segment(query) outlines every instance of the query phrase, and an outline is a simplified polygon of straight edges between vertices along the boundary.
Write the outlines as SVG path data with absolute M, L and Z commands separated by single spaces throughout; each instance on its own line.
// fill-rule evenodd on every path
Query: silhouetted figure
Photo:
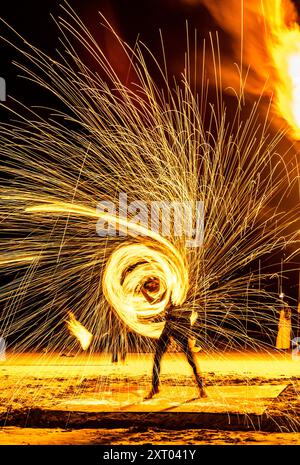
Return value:
M 127 348 L 126 331 L 124 325 L 120 321 L 116 319 L 114 323 L 114 333 L 115 333 L 112 337 L 112 345 L 111 349 L 112 355 L 111 362 L 114 363 L 118 363 L 119 359 L 119 355 L 122 362 L 125 362 L 126 357 L 127 353 Z
M 291 310 L 287 303 L 283 302 L 283 307 L 280 312 L 280 314 L 278 326 L 278 332 L 276 342 L 276 348 L 279 349 L 284 350 L 288 350 L 290 349 L 291 341 Z
M 159 392 L 159 380 L 161 365 L 161 360 L 169 345 L 171 338 L 175 340 L 187 358 L 188 362 L 192 368 L 199 390 L 200 397 L 206 397 L 203 380 L 198 370 L 195 355 L 192 349 L 194 344 L 191 335 L 191 323 L 192 309 L 185 307 L 175 307 L 170 300 L 166 308 L 165 321 L 165 325 L 161 335 L 157 341 L 156 350 L 155 349 L 152 379 L 152 388 L 148 395 L 144 399 L 150 399 Z M 147 292 L 155 292 L 159 285 L 159 281 L 155 278 L 153 278 L 146 282 L 141 289 L 144 296 L 149 303 L 152 303 L 156 300 L 150 296 Z

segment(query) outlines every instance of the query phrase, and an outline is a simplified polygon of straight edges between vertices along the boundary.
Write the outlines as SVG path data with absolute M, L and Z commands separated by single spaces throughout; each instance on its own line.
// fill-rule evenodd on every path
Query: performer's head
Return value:
M 143 286 L 146 291 L 151 292 L 156 292 L 159 290 L 160 284 L 159 279 L 155 277 L 152 277 L 148 278 L 146 282 L 145 282 Z

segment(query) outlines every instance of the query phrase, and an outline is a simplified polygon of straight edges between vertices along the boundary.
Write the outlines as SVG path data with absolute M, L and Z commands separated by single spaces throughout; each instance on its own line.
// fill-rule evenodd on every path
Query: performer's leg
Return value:
M 192 368 L 199 390 L 200 396 L 203 397 L 207 397 L 207 394 L 204 388 L 204 382 L 202 377 L 198 370 L 196 359 L 194 352 L 192 350 L 192 345 L 190 339 L 187 335 L 180 334 L 176 334 L 175 338 L 181 347 L 187 358 L 188 362 Z
M 170 335 L 167 326 L 163 331 L 159 339 L 158 340 L 154 357 L 153 371 L 152 380 L 152 387 L 154 388 L 158 388 L 159 382 L 159 378 L 161 366 L 161 359 L 164 353 L 165 353 L 170 340 Z
M 166 323 L 162 333 L 160 337 L 157 342 L 154 358 L 153 368 L 152 375 L 152 388 L 149 394 L 144 399 L 148 399 L 152 398 L 155 394 L 159 392 L 159 378 L 161 366 L 161 359 L 167 348 L 170 341 L 170 333 L 168 323 Z
M 124 334 L 123 333 L 120 337 L 120 352 L 121 360 L 124 364 L 125 361 L 127 352 L 126 347 L 126 342 Z
M 112 355 L 111 362 L 113 363 L 117 363 L 118 361 L 118 349 L 116 343 L 116 341 L 114 341 L 114 343 L 112 347 Z
M 125 362 L 126 356 L 126 350 L 124 346 L 121 350 L 121 361 L 124 362 Z

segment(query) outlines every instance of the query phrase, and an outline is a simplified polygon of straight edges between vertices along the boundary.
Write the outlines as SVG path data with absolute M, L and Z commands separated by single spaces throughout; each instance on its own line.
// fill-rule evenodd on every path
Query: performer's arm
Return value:
M 147 292 L 144 287 L 141 287 L 141 291 L 146 300 L 151 304 L 157 302 L 158 300 L 150 296 Z M 164 299 L 167 291 L 166 289 L 163 294 L 159 300 L 161 301 Z

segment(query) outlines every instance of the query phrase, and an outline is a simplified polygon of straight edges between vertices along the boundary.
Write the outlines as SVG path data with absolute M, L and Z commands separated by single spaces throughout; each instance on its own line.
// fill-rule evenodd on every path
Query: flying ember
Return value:
M 80 343 L 83 350 L 87 350 L 92 340 L 93 335 L 78 321 L 76 319 L 73 313 L 69 311 L 69 320 L 67 321 L 67 325 L 70 332 L 77 338 Z

